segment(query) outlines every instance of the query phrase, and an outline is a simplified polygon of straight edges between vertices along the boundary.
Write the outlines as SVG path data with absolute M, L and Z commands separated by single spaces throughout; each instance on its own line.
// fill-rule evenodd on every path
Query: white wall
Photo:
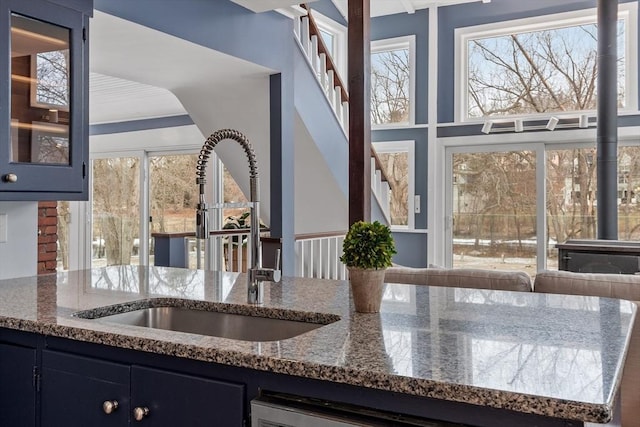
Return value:
M 7 242 L 0 242 L 0 279 L 37 275 L 37 255 L 38 251 L 37 234 L 38 202 L 0 202 L 0 214 L 6 214 L 7 224 Z

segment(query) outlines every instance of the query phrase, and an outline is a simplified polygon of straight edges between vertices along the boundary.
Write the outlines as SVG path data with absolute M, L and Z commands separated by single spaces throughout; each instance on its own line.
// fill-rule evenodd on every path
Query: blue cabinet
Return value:
M 88 185 L 88 23 L 93 7 L 93 0 L 0 0 L 0 40 L 8 41 L 0 45 L 0 95 L 0 200 L 86 200 Z
M 41 427 L 78 426 L 107 427 L 127 425 L 130 411 L 129 384 L 130 371 L 129 366 L 111 362 L 92 359 L 86 357 L 46 350 L 42 352 L 41 393 Z
M 37 379 L 36 348 L 0 342 L 0 426 L 18 426 L 31 427 L 36 425 L 36 395 Z
M 223 426 L 242 426 L 245 418 L 245 385 L 132 364 L 108 361 L 59 351 L 42 350 L 41 398 L 41 427 L 52 427 L 94 427 L 125 426 L 139 422 L 150 427 L 188 426 L 193 427 L 218 425 Z

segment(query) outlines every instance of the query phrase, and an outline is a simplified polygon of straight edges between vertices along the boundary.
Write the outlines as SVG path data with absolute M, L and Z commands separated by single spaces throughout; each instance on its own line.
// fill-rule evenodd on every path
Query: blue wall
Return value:
M 343 16 L 340 12 L 335 6 L 331 0 L 318 0 L 307 4 L 311 9 L 317 11 L 325 16 L 342 25 L 347 27 L 347 22 Z

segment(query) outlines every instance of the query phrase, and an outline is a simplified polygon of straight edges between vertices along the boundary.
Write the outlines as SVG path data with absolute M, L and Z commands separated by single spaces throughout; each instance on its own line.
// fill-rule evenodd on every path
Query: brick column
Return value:
M 38 265 L 37 270 L 38 274 L 56 273 L 57 243 L 58 238 L 57 231 L 57 201 L 46 201 L 44 202 L 39 202 L 38 209 Z

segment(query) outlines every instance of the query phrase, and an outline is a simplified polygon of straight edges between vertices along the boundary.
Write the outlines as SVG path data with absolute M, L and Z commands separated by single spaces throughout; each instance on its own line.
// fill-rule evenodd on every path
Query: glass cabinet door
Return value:
M 70 30 L 66 28 L 17 14 L 11 13 L 11 134 L 10 163 L 34 163 L 70 165 L 69 155 L 70 139 L 69 131 L 70 119 L 69 109 L 70 41 Z
M 0 0 L 0 35 L 6 42 L 0 45 L 0 63 L 5 65 L 0 68 L 0 81 L 9 82 L 0 88 L 0 200 L 81 200 L 87 198 L 88 111 L 88 46 L 86 35 L 91 1 L 87 1 L 87 11 L 75 10 L 47 0 Z

